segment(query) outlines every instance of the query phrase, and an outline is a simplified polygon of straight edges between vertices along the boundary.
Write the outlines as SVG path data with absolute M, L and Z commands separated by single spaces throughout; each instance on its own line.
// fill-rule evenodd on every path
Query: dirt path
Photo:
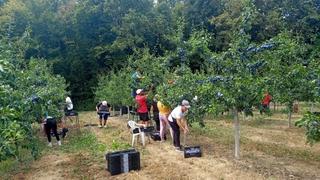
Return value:
M 241 160 L 237 161 L 233 159 L 232 147 L 220 144 L 206 135 L 190 135 L 188 138 L 188 145 L 201 145 L 203 152 L 203 157 L 199 158 L 183 158 L 183 153 L 174 150 L 169 140 L 163 143 L 152 141 L 143 147 L 139 144 L 135 147 L 141 153 L 141 170 L 115 176 L 111 176 L 105 169 L 105 160 L 101 157 L 94 157 L 100 161 L 90 159 L 91 157 L 82 152 L 74 154 L 62 153 L 55 153 L 54 148 L 49 155 L 45 155 L 39 160 L 34 162 L 31 166 L 27 174 L 18 174 L 14 179 L 95 179 L 135 179 L 140 180 L 161 179 L 181 179 L 185 180 L 202 179 L 272 179 L 320 179 L 319 173 L 317 172 L 320 165 L 301 161 L 291 160 L 287 157 L 275 157 L 256 150 L 252 151 L 245 148 L 242 152 L 242 156 Z M 131 135 L 126 126 L 126 118 L 112 117 L 109 120 L 108 128 L 99 128 L 95 125 L 90 129 L 96 136 L 99 141 L 110 147 L 114 139 L 129 143 L 131 142 Z M 261 143 L 271 143 L 274 131 L 261 130 L 261 128 L 256 130 L 252 127 L 248 127 L 244 135 L 250 135 L 252 140 Z M 85 112 L 80 117 L 82 125 L 86 123 L 97 123 L 95 113 L 91 112 Z M 289 137 L 293 135 L 284 131 L 283 134 L 289 134 L 283 138 Z M 267 138 L 259 138 L 260 134 Z M 289 147 L 294 147 L 289 143 Z M 281 130 L 278 135 L 281 136 Z

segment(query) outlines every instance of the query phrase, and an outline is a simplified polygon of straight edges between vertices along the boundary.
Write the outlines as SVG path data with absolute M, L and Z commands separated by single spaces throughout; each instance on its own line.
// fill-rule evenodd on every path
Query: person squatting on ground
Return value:
M 73 104 L 70 97 L 66 97 L 66 98 L 65 102 L 66 100 L 65 104 L 66 102 L 65 109 L 65 115 L 67 116 L 71 115 L 70 114 L 73 110 Z
M 106 128 L 107 126 L 107 121 L 109 114 L 110 116 L 110 111 L 111 107 L 110 104 L 107 103 L 107 101 L 103 101 L 99 103 L 98 103 L 96 107 L 97 114 L 99 115 L 99 123 L 100 123 L 98 127 L 102 128 L 102 127 Z M 104 122 L 102 126 L 102 121 Z
M 169 123 L 173 131 L 173 144 L 176 150 L 178 151 L 182 151 L 181 145 L 180 142 L 180 127 L 184 132 L 185 134 L 189 132 L 185 117 L 187 112 L 190 107 L 190 103 L 186 100 L 183 100 L 181 104 L 182 105 L 177 106 L 170 114 L 168 118 Z
M 148 126 L 149 124 L 149 119 L 147 103 L 147 96 L 142 89 L 138 89 L 136 92 L 137 96 L 136 95 L 135 99 L 137 106 L 137 110 L 140 120 L 140 124 L 144 124 Z
M 49 147 L 52 147 L 51 138 L 51 129 L 53 133 L 56 138 L 57 142 L 58 145 L 61 146 L 61 142 L 57 131 L 57 123 L 56 119 L 50 116 L 47 116 L 44 120 L 44 129 L 47 136 L 48 144 Z
M 162 143 L 165 139 L 166 141 L 166 131 L 168 127 L 170 129 L 170 133 L 173 140 L 173 133 L 168 121 L 168 117 L 171 111 L 170 107 L 166 106 L 159 101 L 157 102 L 157 106 L 159 110 L 160 129 L 160 136 Z

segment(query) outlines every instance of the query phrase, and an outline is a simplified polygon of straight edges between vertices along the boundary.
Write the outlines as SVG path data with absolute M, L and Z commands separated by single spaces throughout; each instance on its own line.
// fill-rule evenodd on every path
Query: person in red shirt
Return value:
M 269 109 L 270 103 L 272 99 L 272 96 L 267 92 L 265 92 L 264 95 L 263 99 L 261 103 L 261 107 L 262 106 L 260 110 L 260 114 L 262 114 L 264 111 L 265 113 L 270 111 Z
M 147 103 L 147 96 L 142 89 L 138 89 L 136 92 L 137 96 L 136 95 L 135 99 L 137 106 L 137 111 L 142 125 L 143 124 L 148 125 L 150 119 L 149 119 Z

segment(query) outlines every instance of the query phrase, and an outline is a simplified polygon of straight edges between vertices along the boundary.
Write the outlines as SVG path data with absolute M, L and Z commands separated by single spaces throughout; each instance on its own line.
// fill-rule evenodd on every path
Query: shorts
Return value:
M 140 120 L 143 121 L 149 121 L 150 120 L 149 117 L 148 112 L 144 113 L 139 113 Z
M 107 120 L 110 113 L 98 113 L 99 117 L 100 120 L 105 119 L 103 120 Z

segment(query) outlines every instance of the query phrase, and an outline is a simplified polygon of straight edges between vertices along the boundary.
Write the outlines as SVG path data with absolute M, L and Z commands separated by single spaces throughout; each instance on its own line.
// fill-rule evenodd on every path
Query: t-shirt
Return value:
M 141 81 L 140 80 L 141 76 L 139 72 L 134 72 L 131 77 L 134 81 L 135 82 L 137 83 Z
M 73 104 L 71 103 L 67 103 L 66 106 L 67 110 L 69 111 L 73 110 Z
M 262 103 L 264 105 L 269 105 L 270 102 L 272 98 L 272 96 L 268 94 L 264 96 Z
M 137 95 L 135 99 L 138 106 L 137 111 L 139 113 L 146 113 L 148 112 L 147 103 L 147 97 L 145 96 Z
M 157 106 L 159 110 L 159 114 L 162 115 L 166 115 L 170 114 L 170 109 L 171 111 L 170 107 L 166 106 L 159 101 L 157 102 Z
M 169 121 L 172 122 L 173 122 L 173 118 L 176 119 L 180 119 L 184 117 L 185 115 L 186 114 L 182 112 L 181 107 L 182 106 L 177 106 L 171 113 L 168 118 Z
M 107 103 L 107 105 L 102 105 L 101 101 L 100 103 L 97 104 L 98 111 L 101 112 L 99 111 L 104 111 L 109 112 L 109 108 L 111 107 L 110 104 Z

